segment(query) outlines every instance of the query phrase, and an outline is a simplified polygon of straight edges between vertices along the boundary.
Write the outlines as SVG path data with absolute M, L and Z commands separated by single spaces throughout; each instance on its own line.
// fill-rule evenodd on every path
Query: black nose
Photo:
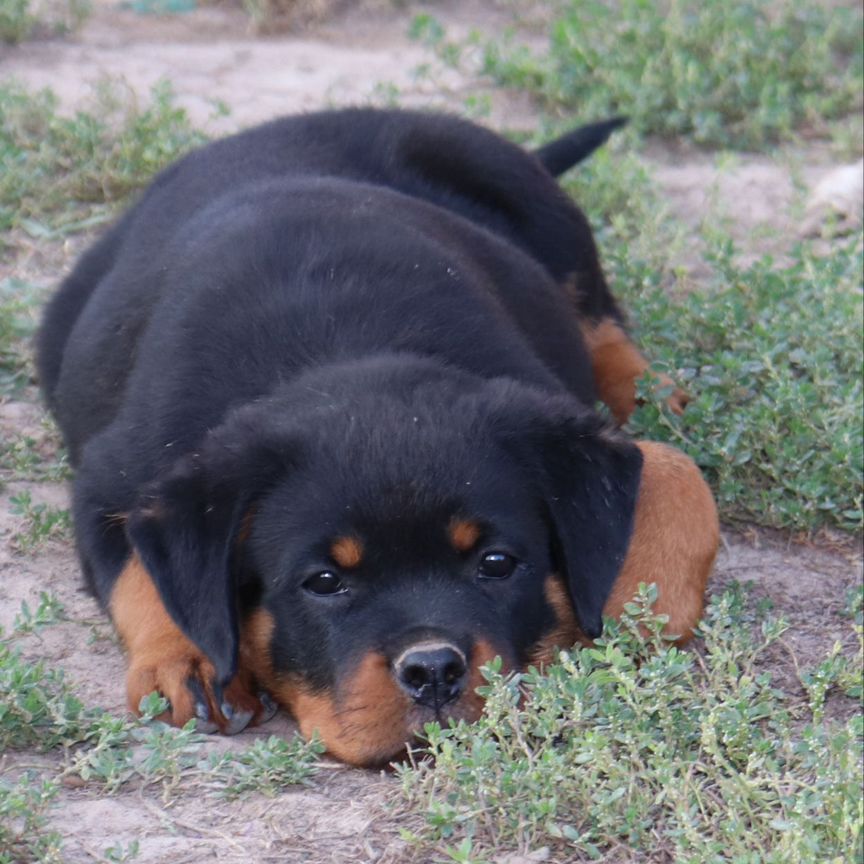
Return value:
M 446 645 L 437 645 L 425 647 L 421 645 L 404 653 L 395 663 L 395 674 L 398 682 L 404 691 L 417 703 L 438 710 L 444 705 L 457 699 L 463 690 L 467 671 L 463 655 L 453 647 Z

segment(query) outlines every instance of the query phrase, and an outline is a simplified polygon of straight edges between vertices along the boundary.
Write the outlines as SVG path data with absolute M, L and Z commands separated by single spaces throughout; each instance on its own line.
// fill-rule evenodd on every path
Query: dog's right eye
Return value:
M 321 596 L 334 595 L 344 593 L 348 590 L 340 578 L 334 573 L 330 571 L 325 571 L 311 576 L 304 581 L 303 588 L 309 592 Z
M 518 563 L 517 559 L 506 553 L 498 551 L 493 551 L 485 554 L 481 560 L 478 567 L 478 574 L 481 578 L 488 579 L 505 579 L 513 573 Z

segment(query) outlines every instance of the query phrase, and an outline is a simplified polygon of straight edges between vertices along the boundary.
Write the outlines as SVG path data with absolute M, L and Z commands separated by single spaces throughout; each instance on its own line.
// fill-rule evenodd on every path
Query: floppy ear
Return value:
M 592 639 L 601 635 L 603 609 L 624 562 L 632 534 L 642 463 L 641 453 L 636 446 L 624 440 L 613 438 L 611 431 L 582 437 L 574 424 L 565 424 L 564 428 L 557 430 L 547 442 L 542 457 L 547 487 L 547 504 L 557 537 L 557 556 L 565 574 L 577 617 L 584 633 Z
M 566 580 L 581 629 L 591 639 L 602 633 L 602 612 L 625 559 L 632 532 L 643 457 L 638 448 L 596 413 L 571 398 L 508 387 L 504 444 L 516 452 L 534 475 L 555 532 L 554 554 Z
M 284 435 L 276 437 L 271 422 L 254 423 L 258 410 L 241 409 L 230 421 L 210 434 L 201 451 L 180 461 L 168 475 L 149 488 L 126 522 L 127 535 L 158 590 L 166 610 L 185 633 L 212 661 L 221 683 L 227 683 L 236 671 L 238 644 L 237 588 L 232 571 L 232 556 L 244 514 L 289 463 Z

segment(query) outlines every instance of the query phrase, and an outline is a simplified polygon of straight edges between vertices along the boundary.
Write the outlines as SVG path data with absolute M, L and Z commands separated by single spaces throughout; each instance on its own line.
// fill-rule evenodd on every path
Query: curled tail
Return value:
M 583 160 L 606 141 L 613 131 L 627 123 L 627 118 L 620 116 L 579 127 L 539 148 L 533 152 L 550 174 L 557 177 L 576 164 Z

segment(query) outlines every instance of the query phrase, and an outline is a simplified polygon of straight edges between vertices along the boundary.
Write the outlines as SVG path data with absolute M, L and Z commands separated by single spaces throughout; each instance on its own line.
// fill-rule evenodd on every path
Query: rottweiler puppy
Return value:
M 532 154 L 475 125 L 446 115 L 355 108 L 281 119 L 198 149 L 161 173 L 134 206 L 81 259 L 47 308 L 36 344 L 42 390 L 63 434 L 74 468 L 73 507 L 77 546 L 86 582 L 110 614 L 128 652 L 127 695 L 132 710 L 154 688 L 170 699 L 170 721 L 233 733 L 270 715 L 274 700 L 292 712 L 306 736 L 317 732 L 333 756 L 363 766 L 396 757 L 428 721 L 479 716 L 479 666 L 498 655 L 509 669 L 550 660 L 556 648 L 599 636 L 603 614 L 618 615 L 640 582 L 657 582 L 670 633 L 686 640 L 698 618 L 719 535 L 713 500 L 694 463 L 668 446 L 628 440 L 594 405 L 602 398 L 620 423 L 629 415 L 646 362 L 624 332 L 622 316 L 604 280 L 588 223 L 553 178 L 604 141 L 619 120 L 582 127 Z

